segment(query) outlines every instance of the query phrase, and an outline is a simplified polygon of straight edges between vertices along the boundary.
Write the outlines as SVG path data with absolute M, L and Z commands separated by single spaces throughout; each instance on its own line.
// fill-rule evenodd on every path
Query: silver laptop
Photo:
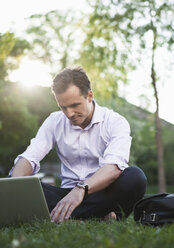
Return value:
M 4 178 L 0 179 L 0 227 L 8 225 L 13 225 L 21 223 L 30 222 L 34 220 L 41 220 L 45 219 L 50 220 L 49 211 L 47 205 L 41 185 L 39 178 L 31 176 L 20 177 Z

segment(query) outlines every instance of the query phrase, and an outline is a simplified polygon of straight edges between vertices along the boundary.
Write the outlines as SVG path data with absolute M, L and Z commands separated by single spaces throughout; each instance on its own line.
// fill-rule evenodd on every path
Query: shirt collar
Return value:
M 95 109 L 94 107 L 94 112 L 92 118 L 92 119 L 88 126 L 91 126 L 96 123 L 102 122 L 104 119 L 104 115 L 102 107 L 101 107 L 97 104 L 95 100 L 93 100 L 94 105 Z
M 95 100 L 93 100 L 94 107 L 94 111 L 91 121 L 88 125 L 88 126 L 85 127 L 84 130 L 89 130 L 94 124 L 99 123 L 103 121 L 104 121 L 104 115 L 103 108 L 97 104 Z M 74 129 L 82 129 L 81 127 L 77 126 L 71 124 L 71 127 Z

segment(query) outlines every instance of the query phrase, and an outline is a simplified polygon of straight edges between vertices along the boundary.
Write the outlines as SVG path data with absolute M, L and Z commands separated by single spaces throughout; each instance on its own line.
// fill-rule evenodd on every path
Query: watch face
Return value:
M 77 186 L 84 188 L 85 188 L 85 187 L 84 183 L 77 183 Z
M 79 184 L 78 182 L 76 186 L 80 188 L 83 188 L 85 191 L 85 195 L 89 194 L 88 193 L 88 184 L 84 182 L 79 182 Z
M 80 186 L 85 186 L 85 183 L 79 183 Z
M 82 182 L 81 182 L 77 184 L 79 187 L 84 187 L 88 186 L 86 183 Z

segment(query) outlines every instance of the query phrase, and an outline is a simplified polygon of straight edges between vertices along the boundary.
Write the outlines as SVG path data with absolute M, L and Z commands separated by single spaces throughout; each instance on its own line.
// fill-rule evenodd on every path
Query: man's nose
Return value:
M 71 108 L 67 108 L 66 112 L 66 116 L 69 118 L 71 118 L 74 114 L 74 110 Z

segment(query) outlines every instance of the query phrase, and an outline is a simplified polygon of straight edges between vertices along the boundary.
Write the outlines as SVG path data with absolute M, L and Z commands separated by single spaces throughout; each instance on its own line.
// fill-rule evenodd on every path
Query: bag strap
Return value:
M 150 224 L 155 225 L 165 223 L 174 222 L 174 213 L 163 213 L 159 212 L 161 213 L 156 212 L 152 213 L 146 213 L 145 210 L 141 216 L 139 221 L 142 223 L 146 224 Z
M 164 197 L 170 194 L 168 193 L 159 193 L 161 194 L 156 194 L 149 197 L 145 197 L 145 198 L 139 200 L 139 202 L 138 200 L 134 206 L 134 210 L 137 206 L 138 205 L 141 203 L 145 203 L 147 201 L 148 203 L 149 200 L 161 197 Z

